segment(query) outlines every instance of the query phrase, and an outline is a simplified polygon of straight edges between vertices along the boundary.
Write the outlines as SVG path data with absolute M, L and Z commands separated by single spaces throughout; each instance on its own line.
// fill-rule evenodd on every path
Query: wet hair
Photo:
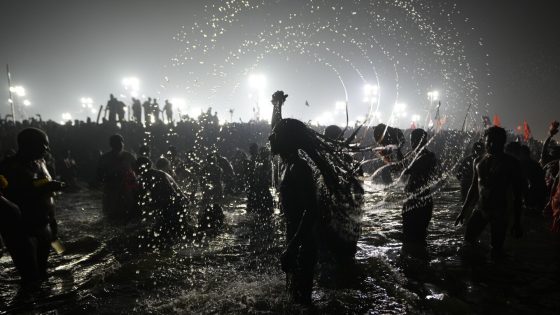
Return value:
M 501 146 L 505 145 L 507 138 L 507 134 L 504 128 L 502 128 L 498 126 L 494 126 L 487 128 L 484 132 L 484 136 L 487 137 L 491 138 L 497 145 L 501 145 Z
M 303 151 L 308 158 L 313 162 L 319 171 L 329 192 L 335 196 L 340 201 L 347 202 L 353 204 L 355 203 L 353 192 L 354 187 L 361 187 L 357 178 L 357 172 L 358 168 L 350 161 L 345 158 L 346 144 L 343 142 L 329 139 L 309 128 L 302 122 L 298 120 L 287 118 L 279 121 L 273 131 L 278 138 L 289 139 L 286 143 L 289 147 L 286 150 L 296 150 Z

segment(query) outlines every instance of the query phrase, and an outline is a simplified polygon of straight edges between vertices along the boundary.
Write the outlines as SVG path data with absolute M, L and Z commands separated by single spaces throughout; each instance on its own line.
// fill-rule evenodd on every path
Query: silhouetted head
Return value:
M 168 172 L 171 168 L 171 164 L 169 160 L 167 158 L 161 157 L 156 162 L 156 169 Z
M 109 141 L 110 147 L 111 147 L 113 151 L 118 152 L 122 151 L 124 147 L 124 141 L 123 137 L 119 134 L 115 134 L 111 136 L 110 135 Z
M 18 155 L 26 159 L 33 160 L 44 158 L 50 150 L 49 145 L 49 141 L 47 135 L 42 130 L 35 128 L 26 128 L 19 133 L 17 137 L 18 151 Z
M 136 168 L 136 173 L 142 174 L 146 172 L 148 170 L 152 168 L 152 163 L 150 159 L 146 157 L 142 156 L 141 156 L 136 159 L 135 169 Z
M 113 94 L 110 94 L 110 99 L 112 100 L 116 99 L 115 98 Z
M 503 153 L 505 143 L 507 139 L 507 135 L 505 129 L 497 126 L 493 126 L 486 129 L 484 133 L 485 146 L 487 153 L 494 154 Z
M 478 141 L 474 143 L 472 149 L 472 154 L 479 156 L 483 154 L 484 152 L 484 144 L 480 141 Z
M 420 148 L 424 147 L 426 144 L 428 139 L 428 135 L 426 131 L 420 128 L 419 128 L 412 130 L 410 137 L 411 145 L 413 149 L 413 150 L 417 150 Z
M 326 137 L 329 139 L 334 140 L 339 140 L 342 136 L 342 129 L 336 125 L 329 125 L 329 126 L 325 128 L 324 135 Z

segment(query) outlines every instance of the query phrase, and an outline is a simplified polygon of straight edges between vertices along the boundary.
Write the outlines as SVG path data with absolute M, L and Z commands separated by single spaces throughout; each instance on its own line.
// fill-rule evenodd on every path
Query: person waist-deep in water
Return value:
M 409 176 L 404 190 L 407 194 L 407 198 L 403 206 L 402 220 L 403 226 L 403 234 L 404 242 L 409 243 L 425 243 L 427 235 L 427 229 L 432 217 L 433 207 L 433 202 L 430 191 L 429 185 L 435 174 L 437 164 L 437 160 L 434 153 L 430 151 L 426 148 L 428 134 L 422 129 L 414 129 L 411 134 L 410 139 L 413 150 L 414 157 L 408 167 L 404 170 L 403 174 Z
M 45 163 L 44 157 L 49 151 L 49 141 L 47 136 L 43 131 L 33 128 L 26 128 L 17 135 L 18 151 L 16 155 L 5 159 L 0 164 L 0 174 L 2 178 L 2 183 L 0 191 L 0 233 L 25 286 L 36 283 L 47 278 L 47 263 L 50 250 L 50 243 L 57 238 L 58 230 L 54 208 L 53 193 L 60 190 L 64 187 L 64 183 L 52 180 Z
M 490 223 L 492 252 L 493 256 L 499 256 L 503 254 L 503 247 L 507 232 L 513 220 L 513 234 L 518 237 L 522 236 L 521 223 L 521 211 L 522 203 L 523 179 L 519 162 L 513 157 L 504 153 L 504 147 L 506 140 L 506 131 L 502 128 L 494 126 L 487 129 L 484 134 L 486 153 L 475 164 L 473 170 L 474 174 L 471 186 L 461 212 L 457 218 L 455 224 L 463 223 L 469 210 L 478 205 L 468 220 L 464 239 L 469 243 L 473 244 L 477 242 L 480 235 L 488 224 Z
M 170 175 L 164 171 L 153 169 L 151 161 L 145 157 L 139 157 L 136 162 L 136 171 L 139 176 L 139 202 L 142 206 L 144 219 L 153 223 L 152 229 L 155 234 L 161 235 L 162 239 L 167 241 L 184 234 L 190 220 L 188 218 L 187 207 L 189 203 L 188 197 L 183 193 L 178 185 Z
M 284 164 L 284 170 L 279 187 L 281 210 L 285 218 L 286 226 L 286 248 L 281 257 L 281 266 L 287 277 L 287 289 L 292 301 L 306 305 L 310 305 L 313 284 L 314 272 L 318 256 L 318 227 L 321 221 L 317 195 L 318 183 L 310 163 L 320 172 L 320 176 L 331 195 L 341 203 L 351 202 L 352 194 L 346 179 L 339 176 L 341 172 L 351 173 L 350 167 L 340 164 L 335 167 L 331 166 L 334 159 L 327 161 L 328 156 L 326 152 L 328 145 L 317 133 L 310 129 L 301 121 L 293 119 L 281 119 L 281 107 L 288 96 L 281 91 L 277 91 L 272 97 L 272 102 L 274 106 L 272 121 L 272 132 L 269 138 L 272 154 L 280 156 Z M 306 159 L 302 158 L 301 153 L 305 154 Z M 341 164 L 340 159 L 335 159 Z
M 109 142 L 111 150 L 100 157 L 98 168 L 98 176 L 103 184 L 103 212 L 106 217 L 111 220 L 121 222 L 126 222 L 138 216 L 136 205 L 136 176 L 134 171 L 134 167 L 136 159 L 132 154 L 124 150 L 124 140 L 121 135 L 115 134 L 110 137 Z

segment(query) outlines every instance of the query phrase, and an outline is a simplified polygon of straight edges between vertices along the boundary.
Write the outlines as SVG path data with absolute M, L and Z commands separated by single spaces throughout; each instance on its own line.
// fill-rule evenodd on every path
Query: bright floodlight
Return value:
M 439 92 L 437 91 L 431 91 L 429 92 L 428 93 L 428 97 L 430 100 L 431 101 L 435 101 L 439 99 Z
M 335 108 L 337 110 L 345 110 L 346 106 L 346 102 L 342 101 L 338 101 L 337 103 L 336 101 Z
M 414 122 L 418 122 L 420 119 L 420 115 L 414 114 L 413 116 L 412 114 L 411 120 Z
M 72 115 L 69 113 L 63 113 L 62 115 L 62 119 L 65 121 L 72 120 Z
M 139 90 L 139 86 L 140 82 L 138 78 L 134 77 L 125 77 L 124 79 L 123 77 L 122 83 L 125 89 L 125 90 L 129 90 L 133 93 L 135 93 Z
M 182 98 L 179 98 L 175 97 L 177 98 L 172 98 L 169 100 L 173 107 L 173 108 L 183 110 L 186 108 L 186 100 Z
M 249 77 L 249 83 L 250 87 L 255 89 L 259 90 L 263 89 L 266 85 L 266 78 L 264 75 L 260 74 L 251 74 Z
M 378 93 L 378 87 L 377 85 L 365 84 L 364 87 L 364 96 L 363 101 L 366 102 L 372 102 L 376 100 L 376 97 Z
M 21 86 L 14 86 L 9 88 L 10 92 L 15 93 L 17 96 L 22 97 L 26 95 L 26 93 L 25 89 Z
M 401 113 L 405 111 L 407 106 L 406 105 L 405 103 L 396 103 L 394 107 L 394 112 L 397 113 Z
M 32 103 L 28 100 L 26 98 L 23 102 L 23 105 L 26 106 L 30 106 L 31 104 Z

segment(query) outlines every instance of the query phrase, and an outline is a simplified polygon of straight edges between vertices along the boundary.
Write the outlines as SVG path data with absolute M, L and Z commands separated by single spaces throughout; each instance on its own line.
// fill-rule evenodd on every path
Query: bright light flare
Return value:
M 90 108 L 90 110 L 93 106 L 93 99 L 89 97 L 81 97 L 80 100 L 81 106 L 84 108 Z
M 71 114 L 66 112 L 67 113 L 62 113 L 62 115 L 61 116 L 63 121 L 70 121 L 72 120 L 72 116 Z
M 248 79 L 249 85 L 250 87 L 254 89 L 261 90 L 266 86 L 266 78 L 264 75 L 260 74 L 251 74 Z
M 421 119 L 420 115 L 416 114 L 413 114 L 411 118 L 412 122 L 416 122 L 415 123 L 419 121 Z
M 402 113 L 406 110 L 407 106 L 405 103 L 396 103 L 394 107 L 394 112 L 397 113 Z
M 125 89 L 126 90 L 131 92 L 131 94 L 137 95 L 137 93 L 139 90 L 140 85 L 140 81 L 138 78 L 134 77 L 125 77 L 124 79 L 123 77 L 122 83 Z
M 428 97 L 430 100 L 431 101 L 435 101 L 439 99 L 439 92 L 437 91 L 431 91 L 427 93 Z
M 339 101 L 335 103 L 335 109 L 338 110 L 345 110 L 346 106 L 346 102 L 342 101 Z
M 23 105 L 26 106 L 30 106 L 31 104 L 32 103 L 28 100 L 26 98 L 23 102 Z
M 186 104 L 187 104 L 186 100 L 184 98 L 180 98 L 176 97 L 175 98 L 171 98 L 169 101 L 173 106 L 173 108 L 180 109 L 182 110 L 186 108 Z
M 377 98 L 378 93 L 379 89 L 377 85 L 365 84 L 363 90 L 364 94 L 363 101 L 366 102 L 374 102 Z
M 20 97 L 24 97 L 26 94 L 25 88 L 21 86 L 12 86 L 9 88 L 10 92 L 14 93 L 18 96 Z

